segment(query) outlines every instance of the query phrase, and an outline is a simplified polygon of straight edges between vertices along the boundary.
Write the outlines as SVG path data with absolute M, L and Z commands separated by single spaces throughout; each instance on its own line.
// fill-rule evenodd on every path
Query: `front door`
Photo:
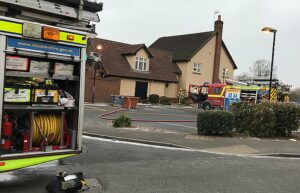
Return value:
M 139 98 L 144 100 L 147 99 L 148 83 L 149 82 L 142 82 L 136 81 L 135 92 L 135 97 L 139 97 Z

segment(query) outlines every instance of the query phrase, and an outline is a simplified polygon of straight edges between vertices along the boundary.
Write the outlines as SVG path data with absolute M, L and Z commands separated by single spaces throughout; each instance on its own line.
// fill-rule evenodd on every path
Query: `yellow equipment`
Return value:
M 33 135 L 33 144 L 37 146 L 41 146 L 42 143 L 46 141 L 49 145 L 59 145 L 61 140 L 61 116 L 57 115 L 47 114 L 49 115 L 42 114 L 38 114 L 34 116 Z

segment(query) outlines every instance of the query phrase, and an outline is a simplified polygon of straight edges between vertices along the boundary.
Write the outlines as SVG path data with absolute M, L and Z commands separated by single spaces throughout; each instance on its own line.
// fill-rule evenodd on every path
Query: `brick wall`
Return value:
M 221 21 L 221 17 L 219 14 L 217 22 L 216 20 L 215 22 L 215 26 L 216 38 L 215 57 L 214 59 L 213 76 L 213 83 L 216 83 L 220 81 L 219 79 L 220 65 L 221 53 L 222 41 L 223 25 L 223 21 Z
M 110 77 L 103 78 L 99 76 L 97 76 L 96 83 L 95 102 L 105 102 L 110 103 L 111 101 L 111 95 L 119 95 L 120 93 L 120 84 L 121 80 L 120 78 Z M 94 76 L 93 70 L 88 70 L 90 71 L 86 71 L 85 96 L 85 102 L 92 102 L 93 84 L 93 74 Z

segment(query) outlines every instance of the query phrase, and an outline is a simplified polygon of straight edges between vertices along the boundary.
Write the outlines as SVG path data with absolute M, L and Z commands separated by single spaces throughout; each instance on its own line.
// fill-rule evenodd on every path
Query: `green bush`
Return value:
M 300 108 L 297 108 L 296 106 L 288 104 L 272 104 L 272 106 L 271 106 L 275 114 L 276 120 L 276 135 L 281 136 L 290 136 L 292 132 L 298 130 L 300 125 Z
M 276 103 L 264 103 L 258 104 L 240 103 L 236 103 L 231 106 L 231 111 L 235 116 L 235 123 L 237 132 L 246 134 L 251 136 L 262 137 L 279 137 L 290 136 L 292 132 L 297 130 L 300 125 L 300 117 L 299 108 L 296 107 L 290 104 Z
M 132 124 L 131 120 L 128 116 L 124 115 L 121 115 L 121 116 L 113 121 L 113 127 L 130 127 Z
M 190 106 L 192 103 L 191 99 L 188 97 L 184 97 L 186 98 L 181 98 L 181 101 L 180 99 L 179 104 L 183 104 L 187 106 Z
M 232 134 L 234 127 L 234 122 L 235 124 L 234 118 L 234 114 L 230 112 L 226 111 L 203 111 L 198 114 L 197 121 L 197 133 L 203 135 L 228 135 Z
M 164 96 L 160 97 L 160 104 L 166 105 L 170 105 L 171 103 L 170 102 L 170 98 L 166 97 L 167 96 Z
M 149 94 L 149 102 L 152 104 L 158 104 L 159 102 L 159 98 L 160 100 L 159 95 L 155 94 L 151 94 L 150 96 Z
M 249 130 L 248 129 L 248 133 L 250 136 L 263 137 L 272 137 L 276 136 L 276 119 L 275 114 L 270 106 L 265 104 L 260 104 L 258 105 L 254 105 L 252 110 L 253 114 L 253 119 L 251 124 L 249 125 L 251 126 Z
M 233 114 L 234 112 L 236 131 L 239 133 L 244 134 L 248 134 L 248 131 L 251 130 L 252 121 L 254 120 L 254 115 L 253 104 L 249 103 L 233 103 L 230 109 Z

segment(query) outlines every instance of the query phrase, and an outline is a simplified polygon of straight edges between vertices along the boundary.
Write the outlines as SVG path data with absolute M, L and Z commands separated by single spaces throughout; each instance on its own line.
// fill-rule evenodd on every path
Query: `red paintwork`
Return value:
M 216 83 L 214 84 L 195 85 L 190 84 L 189 89 L 188 95 L 193 101 L 194 102 L 198 102 L 191 97 L 192 93 L 191 90 L 192 88 L 196 88 L 198 89 L 198 93 L 196 94 L 200 94 L 201 93 L 203 88 L 207 88 L 208 90 L 208 99 L 205 101 L 200 101 L 203 102 L 208 102 L 214 107 L 216 107 L 223 108 L 224 104 L 225 96 L 225 91 L 222 90 L 225 89 L 226 85 L 227 84 L 223 84 Z M 217 94 L 212 90 L 216 90 L 214 89 L 218 88 L 220 89 L 218 93 L 219 94 Z M 223 95 L 219 97 L 218 96 L 212 97 L 211 95 L 220 95 L 223 92 L 223 93 Z

